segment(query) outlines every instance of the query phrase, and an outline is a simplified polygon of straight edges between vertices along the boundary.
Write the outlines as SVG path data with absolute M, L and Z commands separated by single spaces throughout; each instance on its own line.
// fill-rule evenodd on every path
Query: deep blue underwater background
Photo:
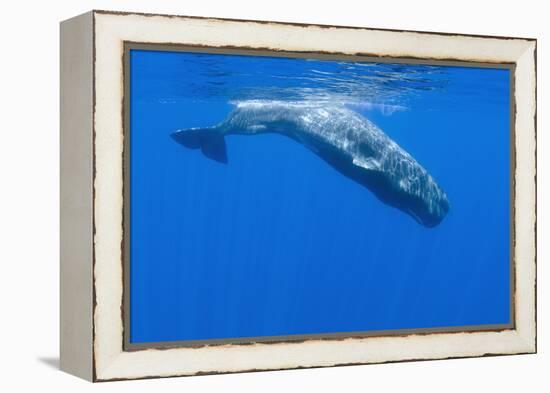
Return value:
M 131 50 L 131 243 L 130 294 L 131 343 L 344 332 L 509 323 L 510 317 L 509 70 L 502 69 L 416 66 L 259 57 Z M 404 213 L 381 203 L 367 189 L 346 178 L 301 145 L 280 135 L 227 136 L 228 164 L 221 164 L 176 143 L 169 135 L 177 129 L 213 125 L 223 120 L 232 108 L 231 102 L 250 99 L 275 100 L 309 100 L 342 102 L 370 119 L 425 167 L 449 196 L 451 208 L 446 218 L 436 228 L 425 228 Z

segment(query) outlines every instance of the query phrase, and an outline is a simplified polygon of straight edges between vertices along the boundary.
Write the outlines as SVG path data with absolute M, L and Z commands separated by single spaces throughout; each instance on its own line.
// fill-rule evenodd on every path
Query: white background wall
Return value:
M 543 1 L 469 1 L 386 0 L 374 2 L 365 0 L 303 1 L 188 0 L 179 2 L 166 0 L 132 1 L 39 1 L 18 0 L 3 3 L 0 19 L 0 298 L 0 390 L 6 392 L 33 389 L 88 391 L 144 391 L 158 390 L 210 392 L 222 391 L 262 392 L 327 391 L 406 391 L 411 392 L 550 391 L 550 340 L 547 335 L 549 320 L 548 256 L 549 222 L 548 197 L 549 138 L 545 124 L 549 84 L 545 70 L 550 66 L 550 58 L 547 50 L 550 45 L 548 12 Z M 535 355 L 349 367 L 111 383 L 92 385 L 58 371 L 58 107 L 58 22 L 91 9 L 105 9 L 342 25 L 495 35 L 537 37 L 538 41 L 538 85 L 539 251 L 539 281 L 538 313 L 539 354 Z

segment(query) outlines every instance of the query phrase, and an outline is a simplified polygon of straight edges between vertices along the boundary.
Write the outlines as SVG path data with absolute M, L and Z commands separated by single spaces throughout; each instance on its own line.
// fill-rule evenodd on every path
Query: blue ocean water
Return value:
M 368 63 L 143 50 L 130 50 L 131 183 L 130 339 L 133 343 L 461 326 L 510 323 L 510 141 L 510 77 L 508 69 Z M 274 134 L 226 136 L 228 164 L 221 164 L 175 142 L 169 135 L 181 128 L 212 126 L 224 120 L 236 102 L 250 100 L 340 102 L 368 118 L 423 165 L 447 194 L 451 210 L 438 227 L 422 227 L 408 215 L 379 201 L 369 190 L 345 177 L 296 141 Z

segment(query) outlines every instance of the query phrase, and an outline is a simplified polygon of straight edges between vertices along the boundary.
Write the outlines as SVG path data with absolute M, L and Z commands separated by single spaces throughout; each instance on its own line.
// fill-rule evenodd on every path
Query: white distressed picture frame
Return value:
M 536 353 L 536 42 L 532 39 L 475 36 L 267 22 L 93 11 L 61 23 L 61 360 L 61 369 L 91 381 L 99 381 L 328 366 L 529 353 Z M 193 348 L 145 349 L 124 350 L 123 266 L 124 162 L 124 47 L 127 42 L 134 43 L 253 49 L 310 53 L 328 53 L 390 58 L 514 64 L 514 151 L 513 196 L 514 327 L 500 331 L 438 332 L 434 333 L 304 340 L 296 342 L 208 345 Z

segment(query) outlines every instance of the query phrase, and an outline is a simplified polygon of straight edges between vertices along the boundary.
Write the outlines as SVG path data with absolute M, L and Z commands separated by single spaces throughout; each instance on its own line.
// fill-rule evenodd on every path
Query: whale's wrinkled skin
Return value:
M 305 146 L 342 174 L 369 189 L 379 200 L 408 214 L 425 227 L 434 227 L 440 223 L 449 210 L 449 202 L 446 195 L 424 168 L 411 156 L 368 119 L 342 105 L 322 103 L 272 101 L 244 101 L 237 104 L 226 120 L 216 126 L 204 128 L 194 128 L 179 130 L 171 135 L 174 140 L 188 148 L 201 149 L 206 156 L 222 163 L 227 163 L 227 156 L 224 139 L 225 135 L 252 135 L 264 133 L 276 133 L 289 137 Z

